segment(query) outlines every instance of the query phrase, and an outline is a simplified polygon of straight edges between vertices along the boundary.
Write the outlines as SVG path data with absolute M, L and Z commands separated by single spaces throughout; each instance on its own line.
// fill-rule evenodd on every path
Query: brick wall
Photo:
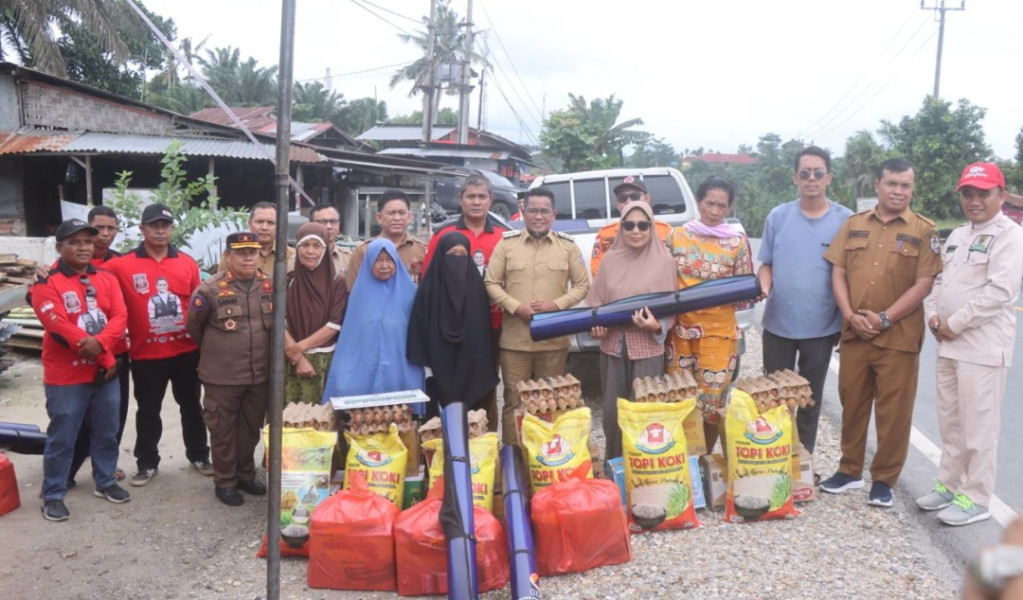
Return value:
M 95 132 L 164 135 L 173 129 L 170 119 L 164 115 L 86 95 L 64 88 L 53 87 L 36 82 L 30 82 L 21 88 L 26 126 L 63 128 L 74 131 L 87 130 Z

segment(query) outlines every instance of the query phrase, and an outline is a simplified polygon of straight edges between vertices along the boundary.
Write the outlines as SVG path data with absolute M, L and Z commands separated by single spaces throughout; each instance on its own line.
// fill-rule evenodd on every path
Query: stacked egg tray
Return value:
M 335 431 L 334 411 L 331 405 L 315 405 L 303 403 L 289 403 L 284 408 L 282 414 L 283 427 L 292 428 L 309 428 L 319 431 Z
M 486 433 L 489 421 L 486 415 L 486 409 L 469 410 L 467 414 L 467 419 L 469 427 L 468 437 L 471 439 L 479 437 Z M 418 430 L 420 442 L 424 442 L 443 437 L 442 423 L 440 417 L 433 417 L 421 425 Z
M 780 406 L 786 406 L 791 409 L 800 408 L 813 405 L 812 394 L 809 383 L 806 379 L 788 368 L 770 373 L 765 376 L 742 378 L 735 382 L 734 387 L 747 393 L 752 397 L 761 412 Z
M 569 374 L 560 376 L 546 377 L 540 379 L 520 381 L 517 387 L 522 409 L 528 414 L 539 415 L 575 409 L 584 405 L 581 395 L 581 383 L 574 375 Z
M 387 432 L 392 423 L 397 424 L 399 432 L 406 432 L 414 429 L 415 424 L 412 418 L 412 411 L 410 405 L 406 404 L 343 410 L 344 417 L 347 421 L 347 429 L 351 434 L 362 435 Z
M 697 397 L 698 392 L 698 386 L 691 373 L 687 371 L 653 377 L 637 378 L 633 380 L 633 390 L 637 402 L 680 402 L 687 398 Z

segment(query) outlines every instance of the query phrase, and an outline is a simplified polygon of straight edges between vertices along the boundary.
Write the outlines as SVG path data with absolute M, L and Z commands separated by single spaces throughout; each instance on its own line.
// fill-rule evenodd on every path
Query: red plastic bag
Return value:
M 444 491 L 443 476 L 430 489 L 426 499 L 402 512 L 395 525 L 395 538 L 398 578 L 398 594 L 404 596 L 446 594 L 448 590 L 446 543 L 439 516 Z M 474 504 L 473 511 L 474 528 L 477 541 L 477 577 L 480 592 L 504 588 L 509 581 L 510 571 L 505 534 L 500 523 L 491 513 Z
M 4 453 L 0 452 L 0 516 L 14 510 L 20 506 L 20 498 L 14 466 Z
M 624 563 L 631 560 L 630 536 L 626 517 L 621 504 L 620 492 L 616 484 L 608 480 L 587 478 L 587 471 L 593 467 L 587 462 L 576 469 L 568 479 L 538 491 L 534 496 L 531 503 L 536 558 L 539 575 L 544 576 L 586 571 L 596 567 Z
M 309 587 L 350 590 L 377 590 L 392 591 L 397 588 L 394 537 L 394 525 L 401 511 L 391 501 L 369 490 L 363 473 L 352 473 L 351 489 L 341 491 L 319 504 L 311 515 L 307 580 Z

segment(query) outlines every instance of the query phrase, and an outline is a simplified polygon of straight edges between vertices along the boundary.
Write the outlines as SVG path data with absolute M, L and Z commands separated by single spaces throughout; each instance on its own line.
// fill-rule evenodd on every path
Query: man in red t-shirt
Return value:
M 45 331 L 42 354 L 47 413 L 50 418 L 43 461 L 44 479 L 42 491 L 44 518 L 51 521 L 68 520 L 70 514 L 63 501 L 66 495 L 75 440 L 83 423 L 88 421 L 91 431 L 90 446 L 96 495 L 115 503 L 125 503 L 131 498 L 128 492 L 118 486 L 114 474 L 118 456 L 117 427 L 119 396 L 115 379 L 118 367 L 113 351 L 124 336 L 126 312 L 120 288 L 114 276 L 105 270 L 98 270 L 91 263 L 97 230 L 78 218 L 62 222 L 56 232 L 56 248 L 60 258 L 45 278 L 34 285 L 31 294 L 32 305 Z
M 434 234 L 429 243 L 424 261 L 423 272 L 425 273 L 441 237 L 451 231 L 460 231 L 470 241 L 470 255 L 480 269 L 481 276 L 485 275 L 485 270 L 494 249 L 507 229 L 499 225 L 490 218 L 488 213 L 493 199 L 491 184 L 484 175 L 474 174 L 467 177 L 463 183 L 459 195 L 462 214 L 454 224 L 444 228 Z M 497 344 L 500 337 L 501 330 L 502 308 L 491 303 L 491 318 L 493 341 L 498 364 L 500 360 L 500 350 Z M 499 414 L 496 407 L 496 388 L 483 402 L 483 406 L 486 410 L 489 431 L 497 431 Z
M 175 401 L 180 407 L 182 433 L 188 461 L 203 475 L 213 476 L 200 400 L 201 385 L 197 373 L 199 357 L 198 347 L 185 330 L 185 320 L 189 297 L 200 282 L 198 266 L 192 258 L 169 242 L 174 228 L 173 214 L 167 206 L 153 203 L 144 209 L 140 225 L 143 241 L 137 248 L 105 264 L 119 280 L 127 309 L 132 373 L 137 404 L 135 455 L 138 471 L 131 479 L 132 486 L 144 486 L 157 474 L 160 458 L 158 446 L 162 433 L 161 407 L 169 381 Z

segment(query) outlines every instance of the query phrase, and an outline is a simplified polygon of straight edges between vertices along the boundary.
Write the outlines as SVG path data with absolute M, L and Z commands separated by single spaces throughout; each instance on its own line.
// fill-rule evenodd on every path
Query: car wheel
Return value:
M 497 202 L 492 205 L 490 210 L 496 215 L 504 220 L 508 220 L 512 214 L 511 209 L 506 203 Z

